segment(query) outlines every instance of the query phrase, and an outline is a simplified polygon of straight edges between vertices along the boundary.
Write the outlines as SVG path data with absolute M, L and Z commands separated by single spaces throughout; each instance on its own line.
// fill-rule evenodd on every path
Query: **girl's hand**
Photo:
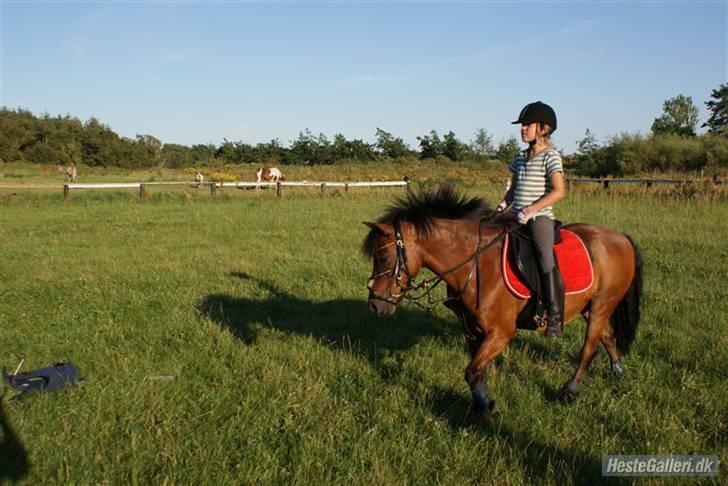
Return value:
M 508 206 L 508 204 L 504 198 L 498 205 L 495 210 L 497 214 L 503 213 Z
M 518 212 L 516 217 L 517 221 L 521 224 L 526 224 L 527 222 L 535 217 L 535 211 L 529 206 L 524 208 L 523 208 Z

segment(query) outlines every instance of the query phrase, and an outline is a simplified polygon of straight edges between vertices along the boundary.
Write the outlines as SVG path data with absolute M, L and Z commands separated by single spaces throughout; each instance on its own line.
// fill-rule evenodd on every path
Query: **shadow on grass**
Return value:
M 543 482 L 550 468 L 556 477 L 568 478 L 581 484 L 604 484 L 606 479 L 617 479 L 601 477 L 601 459 L 567 449 L 535 439 L 525 430 L 514 430 L 498 417 L 488 418 L 472 411 L 470 399 L 452 391 L 436 388 L 433 393 L 432 414 L 447 421 L 451 428 L 472 430 L 503 442 L 512 450 L 530 483 L 538 484 Z M 620 481 L 606 481 L 610 483 L 617 483 Z M 499 407 L 504 404 L 500 402 Z
M 443 339 L 460 336 L 459 328 L 453 323 L 405 306 L 389 317 L 379 319 L 369 311 L 365 300 L 341 299 L 319 302 L 304 300 L 276 289 L 272 284 L 241 272 L 234 272 L 229 276 L 252 281 L 272 294 L 270 298 L 259 300 L 236 297 L 224 294 L 207 295 L 198 305 L 199 311 L 215 322 L 230 329 L 235 335 L 247 344 L 253 344 L 261 327 L 312 337 L 327 345 L 340 348 L 366 357 L 373 365 L 382 352 L 394 352 L 408 349 L 424 338 Z
M 304 336 L 311 336 L 324 343 L 367 358 L 380 373 L 384 381 L 394 380 L 399 373 L 396 365 L 387 365 L 382 362 L 382 354 L 409 349 L 422 339 L 427 337 L 452 342 L 461 336 L 461 329 L 451 320 L 447 321 L 415 309 L 404 307 L 388 318 L 377 318 L 368 309 L 365 300 L 342 299 L 320 302 L 307 301 L 281 291 L 269 283 L 237 271 L 229 276 L 252 281 L 269 292 L 272 297 L 262 300 L 247 299 L 223 294 L 208 295 L 199 304 L 200 312 L 215 322 L 230 329 L 235 335 L 247 344 L 255 343 L 260 328 L 269 328 Z M 600 460 L 563 449 L 558 446 L 537 441 L 526 431 L 511 430 L 499 420 L 486 420 L 470 411 L 471 398 L 435 387 L 429 406 L 432 414 L 445 419 L 453 430 L 465 428 L 476 430 L 485 435 L 499 438 L 519 453 L 525 473 L 536 482 L 542 481 L 545 471 L 551 466 L 559 476 L 570 472 L 572 477 L 602 483 Z M 535 352 L 545 359 L 552 359 L 550 348 L 535 345 Z M 411 391 L 414 402 L 418 401 L 418 392 L 413 384 Z M 532 343 L 522 342 L 516 346 L 529 348 Z
M 29 465 L 26 451 L 7 419 L 3 407 L 3 398 L 0 397 L 0 431 L 2 435 L 0 439 L 0 484 L 4 484 L 5 481 L 16 482 L 22 479 L 29 472 Z

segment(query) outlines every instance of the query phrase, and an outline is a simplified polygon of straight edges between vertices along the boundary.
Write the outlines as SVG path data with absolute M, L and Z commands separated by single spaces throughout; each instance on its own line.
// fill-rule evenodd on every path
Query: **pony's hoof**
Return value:
M 570 403 L 574 401 L 578 396 L 579 392 L 578 385 L 573 380 L 564 385 L 559 393 L 560 400 L 564 403 Z
M 624 367 L 620 361 L 613 363 L 612 368 L 613 373 L 616 378 L 620 380 L 625 378 L 626 374 L 626 371 Z
M 490 418 L 499 415 L 499 411 L 496 407 L 495 400 L 489 400 L 485 407 L 478 407 L 474 405 L 472 409 L 476 415 L 480 415 L 486 418 Z
M 563 333 L 563 331 L 561 327 L 547 327 L 547 328 L 544 334 L 546 338 L 554 338 L 561 337 Z
M 490 400 L 490 401 L 487 408 L 488 409 L 483 412 L 486 417 L 495 417 L 499 415 L 500 411 L 496 408 L 496 404 L 494 400 Z

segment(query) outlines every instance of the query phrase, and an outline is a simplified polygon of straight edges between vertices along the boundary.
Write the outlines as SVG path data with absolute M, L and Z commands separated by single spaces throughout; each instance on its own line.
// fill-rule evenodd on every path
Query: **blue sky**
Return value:
M 511 124 L 524 104 L 539 99 L 555 107 L 560 124 L 553 140 L 568 154 L 589 127 L 601 141 L 620 132 L 647 133 L 666 99 L 682 94 L 692 97 L 699 110 L 701 122 L 708 118 L 704 105 L 713 89 L 728 81 L 728 2 L 275 2 L 1 1 L 0 105 L 87 119 L 94 116 L 125 137 L 148 133 L 169 144 L 221 143 L 225 139 L 256 144 L 278 138 L 285 146 L 306 128 L 332 139 L 336 133 L 373 142 L 378 127 L 417 147 L 416 137 L 435 129 L 441 135 L 451 130 L 466 143 L 483 127 L 498 141 L 519 131 Z

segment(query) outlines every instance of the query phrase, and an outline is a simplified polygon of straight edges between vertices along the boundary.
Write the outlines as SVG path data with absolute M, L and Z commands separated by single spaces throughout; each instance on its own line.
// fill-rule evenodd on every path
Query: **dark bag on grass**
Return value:
M 9 385 L 20 392 L 15 398 L 33 391 L 54 391 L 79 382 L 78 374 L 71 362 L 66 363 L 57 363 L 51 366 L 14 375 L 9 374 L 7 369 L 3 366 L 2 374 Z

